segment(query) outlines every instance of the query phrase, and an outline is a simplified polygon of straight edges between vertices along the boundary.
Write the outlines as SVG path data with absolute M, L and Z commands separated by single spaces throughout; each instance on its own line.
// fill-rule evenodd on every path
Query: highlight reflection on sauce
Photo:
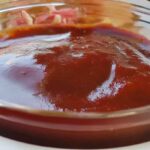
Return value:
M 43 33 L 39 35 L 40 28 L 29 29 L 30 33 L 31 34 L 35 35 L 30 37 L 19 37 L 19 32 L 14 39 L 7 40 L 0 43 L 0 79 L 1 83 L 0 90 L 0 99 L 36 108 L 49 110 L 66 111 L 79 111 L 102 112 L 112 111 L 138 107 L 150 104 L 149 96 L 150 98 L 150 60 L 149 58 L 150 54 L 148 50 L 143 48 L 150 45 L 149 41 L 139 36 L 108 26 L 98 26 L 96 27 L 81 28 L 71 27 L 51 27 L 51 29 L 46 28 L 42 29 Z M 49 30 L 53 31 L 53 34 L 47 34 L 48 29 Z M 20 34 L 23 35 L 24 31 L 22 30 Z

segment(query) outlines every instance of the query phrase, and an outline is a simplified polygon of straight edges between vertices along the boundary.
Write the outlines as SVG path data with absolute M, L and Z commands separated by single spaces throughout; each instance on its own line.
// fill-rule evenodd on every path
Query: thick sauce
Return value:
M 11 31 L 5 39 L 1 39 L 0 46 L 0 99 L 22 105 L 45 110 L 91 112 L 105 112 L 121 110 L 149 105 L 150 103 L 150 42 L 141 36 L 108 26 L 86 27 L 67 27 L 63 26 L 58 27 L 44 26 Z

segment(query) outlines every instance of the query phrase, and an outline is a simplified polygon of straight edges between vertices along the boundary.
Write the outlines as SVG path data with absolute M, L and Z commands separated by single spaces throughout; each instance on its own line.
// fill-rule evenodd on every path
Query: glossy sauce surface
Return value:
M 0 44 L 0 99 L 18 104 L 27 106 L 39 109 L 61 111 L 98 112 L 107 112 L 144 106 L 150 104 L 150 41 L 138 35 L 109 26 L 85 27 L 63 27 L 40 26 L 37 27 L 11 31 L 5 39 L 1 39 Z

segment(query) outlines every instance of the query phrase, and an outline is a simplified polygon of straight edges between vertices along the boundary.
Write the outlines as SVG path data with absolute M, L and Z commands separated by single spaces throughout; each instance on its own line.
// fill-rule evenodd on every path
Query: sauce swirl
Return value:
M 13 30 L 5 40 L 1 39 L 0 46 L 0 79 L 1 83 L 0 88 L 0 99 L 27 106 L 43 110 L 62 111 L 89 112 L 107 112 L 127 109 L 150 105 L 150 41 L 140 36 L 111 26 L 103 25 L 104 26 L 88 27 L 63 27 L 42 26 L 20 30 Z

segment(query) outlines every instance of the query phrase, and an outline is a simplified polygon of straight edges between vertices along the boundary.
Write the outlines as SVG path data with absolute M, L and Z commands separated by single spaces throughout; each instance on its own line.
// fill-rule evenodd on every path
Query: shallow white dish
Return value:
M 47 147 L 44 147 L 33 145 L 20 142 L 8 139 L 0 136 L 0 150 L 62 150 L 60 149 Z M 108 149 L 106 150 L 150 150 L 150 142 L 148 142 L 146 143 L 140 144 L 132 146 L 124 147 L 120 148 Z M 134 3 L 138 2 L 139 5 L 148 6 L 150 6 L 149 4 L 150 4 L 148 1 L 144 0 L 128 0 L 129 2 Z M 124 1 L 128 1 L 126 0 L 121 0 Z M 66 149 L 61 149 L 63 150 L 64 150 Z M 146 16 L 141 16 L 144 17 Z

